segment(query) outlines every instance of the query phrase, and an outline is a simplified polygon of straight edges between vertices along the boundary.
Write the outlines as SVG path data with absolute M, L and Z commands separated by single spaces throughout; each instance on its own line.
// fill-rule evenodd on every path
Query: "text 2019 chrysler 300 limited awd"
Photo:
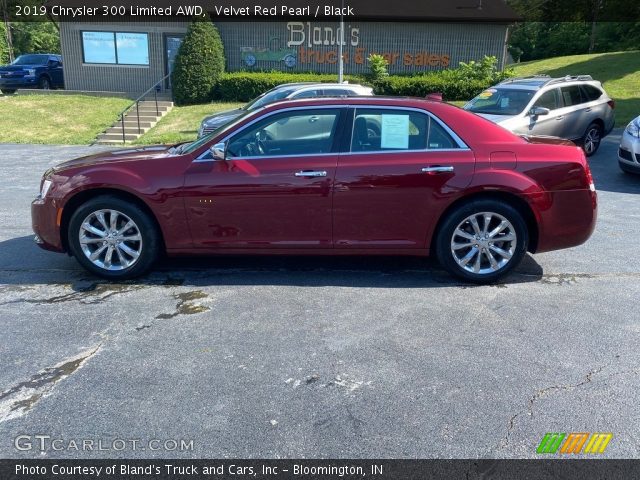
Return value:
M 159 254 L 281 254 L 436 255 L 446 270 L 467 281 L 490 283 L 510 272 L 528 251 L 541 252 L 575 246 L 587 241 L 596 224 L 597 196 L 583 150 L 561 139 L 519 137 L 481 117 L 445 103 L 403 98 L 364 97 L 302 100 L 276 103 L 246 114 L 197 141 L 170 147 L 154 147 L 115 151 L 67 161 L 44 173 L 40 194 L 31 206 L 36 242 L 45 249 L 70 253 L 88 270 L 109 279 L 131 278 L 147 271 Z

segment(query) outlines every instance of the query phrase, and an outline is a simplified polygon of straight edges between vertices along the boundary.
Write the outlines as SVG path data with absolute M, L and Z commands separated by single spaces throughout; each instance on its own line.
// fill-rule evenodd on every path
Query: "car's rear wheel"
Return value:
M 458 207 L 445 218 L 437 233 L 436 242 L 436 254 L 441 265 L 454 276 L 467 281 L 481 284 L 492 283 L 506 275 L 520 263 L 527 250 L 529 236 L 526 224 L 518 210 L 505 203 L 489 199 L 472 201 Z
M 46 77 L 42 77 L 39 79 L 38 86 L 39 88 L 45 90 L 50 90 L 51 88 L 51 84 L 50 80 Z
M 600 145 L 602 138 L 602 129 L 600 125 L 596 123 L 592 123 L 586 130 L 582 140 L 582 145 L 586 156 L 589 157 L 596 153 Z
M 144 210 L 135 204 L 114 196 L 108 195 L 94 198 L 81 205 L 73 214 L 69 222 L 68 239 L 71 252 L 83 267 L 95 274 L 113 280 L 133 278 L 143 274 L 150 269 L 160 252 L 160 236 L 154 221 Z
M 4 94 L 8 95 L 12 94 L 16 92 L 16 89 L 1 89 L 1 92 Z

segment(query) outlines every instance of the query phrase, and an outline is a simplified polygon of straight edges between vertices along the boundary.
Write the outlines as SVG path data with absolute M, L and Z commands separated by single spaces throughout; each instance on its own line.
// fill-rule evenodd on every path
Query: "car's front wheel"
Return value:
M 583 149 L 587 157 L 589 157 L 596 153 L 600 145 L 602 138 L 602 129 L 599 124 L 595 123 L 590 124 L 585 133 L 582 140 Z
M 437 257 L 442 266 L 453 275 L 466 281 L 482 284 L 493 283 L 507 274 L 520 263 L 527 250 L 529 236 L 526 224 L 518 210 L 505 203 L 492 200 L 475 200 L 460 206 L 450 213 L 444 220 L 438 231 L 435 244 Z
M 70 219 L 68 231 L 68 241 L 71 252 L 83 267 L 95 274 L 113 280 L 133 278 L 143 274 L 150 269 L 160 252 L 160 237 L 154 220 L 139 206 L 115 196 L 108 195 L 97 197 L 86 202 L 75 211 Z
M 39 88 L 45 90 L 50 90 L 51 88 L 51 84 L 50 80 L 46 77 L 42 77 L 39 79 L 38 86 Z

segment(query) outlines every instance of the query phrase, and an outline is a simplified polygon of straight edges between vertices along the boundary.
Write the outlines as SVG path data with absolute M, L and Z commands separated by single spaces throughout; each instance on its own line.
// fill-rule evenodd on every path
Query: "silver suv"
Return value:
M 280 85 L 262 94 L 242 107 L 238 109 L 223 112 L 204 118 L 198 131 L 199 138 L 210 133 L 216 129 L 236 118 L 247 111 L 254 110 L 272 102 L 289 99 L 298 99 L 318 97 L 359 96 L 368 96 L 373 95 L 373 89 L 358 84 L 340 83 L 291 83 Z
M 582 146 L 587 156 L 593 155 L 597 150 L 603 137 L 613 129 L 615 121 L 614 109 L 615 103 L 604 90 L 600 82 L 587 75 L 552 78 L 547 75 L 537 75 L 530 77 L 508 79 L 481 93 L 463 107 L 492 121 L 517 134 L 532 135 L 555 136 L 571 140 Z

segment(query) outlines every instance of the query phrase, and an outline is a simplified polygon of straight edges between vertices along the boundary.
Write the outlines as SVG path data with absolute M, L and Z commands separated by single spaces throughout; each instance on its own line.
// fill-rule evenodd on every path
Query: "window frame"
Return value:
M 221 140 L 215 143 L 224 143 L 228 146 L 233 138 L 252 128 L 257 124 L 272 117 L 280 115 L 284 115 L 297 112 L 310 112 L 318 110 L 333 110 L 337 111 L 336 119 L 332 129 L 331 135 L 333 135 L 330 151 L 321 153 L 307 153 L 257 156 L 239 156 L 229 157 L 229 160 L 265 160 L 277 158 L 313 157 L 320 156 L 339 155 L 342 149 L 344 125 L 346 116 L 346 107 L 339 105 L 322 105 L 324 106 L 303 107 L 291 108 L 273 111 L 266 115 L 256 118 L 234 131 L 230 133 Z M 213 160 L 202 157 L 207 156 L 208 148 L 196 158 L 199 160 Z
M 541 105 L 538 105 L 538 101 L 546 94 L 551 92 L 555 93 L 556 107 L 549 110 L 552 111 L 557 110 L 564 107 L 564 101 L 562 97 L 561 92 L 558 86 L 553 87 L 548 89 L 540 94 L 537 98 L 532 101 L 531 107 L 524 113 L 528 113 L 531 109 Z M 543 106 L 545 108 L 549 108 L 544 106 Z
M 470 150 L 467 144 L 444 122 L 431 112 L 415 107 L 407 107 L 383 105 L 350 105 L 349 107 L 352 111 L 350 132 L 344 150 L 343 155 L 368 155 L 391 154 L 416 153 L 434 152 L 459 151 Z M 365 151 L 352 151 L 353 137 L 355 130 L 355 126 L 356 114 L 358 109 L 388 110 L 413 112 L 426 115 L 429 119 L 429 124 L 426 141 L 427 147 L 423 149 L 398 149 Z M 428 147 L 429 134 L 431 129 L 431 121 L 435 121 L 451 138 L 458 147 L 454 148 L 433 149 Z
M 124 31 L 108 30 L 80 30 L 80 42 L 82 54 L 82 61 L 83 65 L 118 67 L 127 67 L 150 68 L 151 60 L 150 55 L 149 32 Z M 112 34 L 114 45 L 115 63 L 107 62 L 90 62 L 86 60 L 84 37 L 84 33 L 101 33 Z M 120 63 L 118 53 L 117 34 L 127 34 L 144 35 L 146 36 L 147 56 L 147 63 Z

